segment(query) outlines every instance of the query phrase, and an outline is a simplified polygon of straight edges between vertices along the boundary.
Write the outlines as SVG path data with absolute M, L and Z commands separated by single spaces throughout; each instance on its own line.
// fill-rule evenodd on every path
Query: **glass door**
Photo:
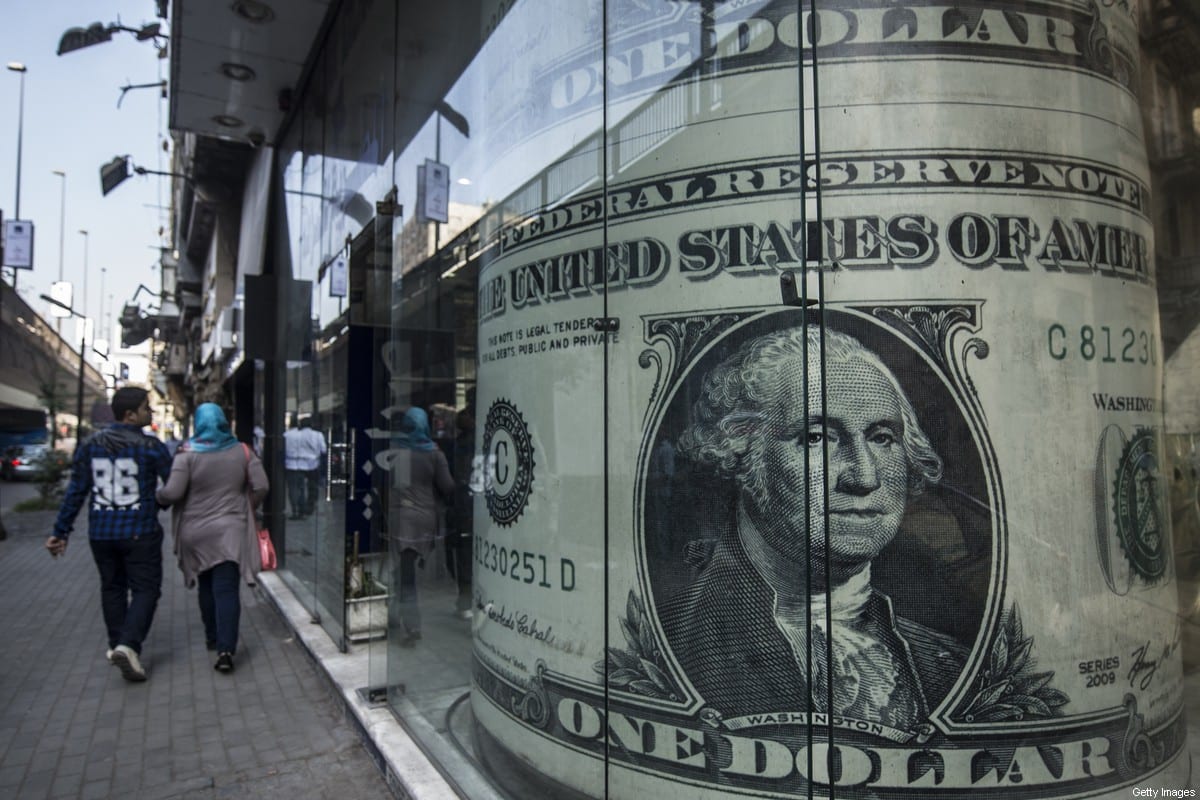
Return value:
M 317 313 L 314 309 L 315 285 L 322 258 L 322 208 L 323 136 L 318 109 L 323 82 L 320 70 L 314 77 L 314 90 L 306 96 L 301 115 L 280 152 L 282 195 L 278 220 L 289 249 L 278 265 L 287 278 L 282 281 L 283 345 L 281 374 L 284 418 L 276 428 L 282 431 L 281 446 L 275 448 L 285 480 L 285 532 L 280 574 L 316 621 L 321 617 L 317 601 L 319 545 L 318 534 L 327 465 L 326 431 L 319 426 L 320 392 L 317 338 L 314 334 Z
M 463 59 L 400 57 L 396 77 L 408 100 L 397 108 L 397 200 L 407 211 L 393 241 L 391 374 L 393 397 L 389 544 L 393 567 L 388 643 L 388 704 L 467 797 L 603 797 L 606 742 L 597 725 L 604 712 L 605 570 L 604 435 L 604 277 L 608 260 L 602 226 L 603 105 L 582 84 L 573 88 L 570 108 L 545 102 L 574 68 L 589 73 L 602 59 L 601 0 L 573 4 L 569 15 L 553 0 L 528 0 L 515 4 L 463 3 L 453 25 L 439 11 L 406 10 L 405 25 L 415 36 L 459 42 Z M 438 484 L 444 464 L 451 484 Z
M 608 798 L 713 797 L 755 793 L 812 798 L 807 758 L 824 722 L 803 670 L 820 655 L 809 634 L 816 544 L 810 520 L 822 516 L 821 478 L 805 455 L 805 419 L 819 419 L 820 390 L 806 366 L 819 364 L 819 335 L 806 359 L 809 332 L 820 324 L 805 301 L 816 302 L 815 261 L 804 249 L 804 232 L 820 215 L 805 190 L 806 166 L 813 156 L 811 94 L 801 77 L 797 3 L 692 3 L 607 0 L 605 20 L 606 62 L 605 235 L 610 258 L 606 314 L 617 328 L 607 345 L 607 641 Z

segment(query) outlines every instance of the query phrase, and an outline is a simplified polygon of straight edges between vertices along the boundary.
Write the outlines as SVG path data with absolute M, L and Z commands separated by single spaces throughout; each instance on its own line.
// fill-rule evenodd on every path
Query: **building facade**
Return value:
M 732 793 L 795 797 L 1125 797 L 1132 785 L 1187 786 L 1189 766 L 1183 713 L 1196 568 L 1194 292 L 1195 19 L 1188 3 L 911 4 L 640 0 L 456 0 L 427 9 L 378 0 L 282 4 L 243 0 L 217 10 L 180 0 L 172 4 L 172 123 L 176 144 L 175 250 L 163 265 L 164 291 L 180 312 L 160 328 L 160 369 L 180 410 L 211 399 L 230 407 L 239 437 L 260 447 L 272 478 L 268 518 L 287 585 L 338 645 L 370 660 L 371 696 L 385 702 L 464 796 L 717 797 Z

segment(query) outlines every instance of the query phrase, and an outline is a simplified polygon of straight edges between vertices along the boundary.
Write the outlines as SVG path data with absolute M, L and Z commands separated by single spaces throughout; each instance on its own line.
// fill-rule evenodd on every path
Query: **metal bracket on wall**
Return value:
M 593 319 L 592 325 L 594 330 L 601 332 L 615 332 L 619 330 L 619 318 L 613 317 L 601 317 Z
M 803 306 L 812 307 L 820 304 L 820 300 L 811 296 L 805 298 L 801 298 L 798 291 L 795 273 L 791 272 L 783 272 L 780 276 L 781 301 L 785 305 L 799 307 Z
M 391 200 L 376 201 L 376 214 L 380 216 L 401 216 L 403 213 L 403 205 Z
M 360 687 L 356 691 L 359 697 L 369 704 L 376 705 L 386 703 L 388 686 L 374 686 L 372 687 Z M 397 687 L 401 694 L 404 690 L 403 684 L 398 684 Z

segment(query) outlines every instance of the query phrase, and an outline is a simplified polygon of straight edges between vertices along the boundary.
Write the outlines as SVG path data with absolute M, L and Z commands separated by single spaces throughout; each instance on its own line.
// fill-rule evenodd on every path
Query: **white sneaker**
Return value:
M 114 649 L 110 648 L 106 650 L 106 660 L 111 664 L 112 660 Z
M 140 682 L 146 680 L 146 674 L 140 663 L 137 653 L 129 647 L 124 645 L 118 645 L 112 652 L 111 663 L 119 668 L 125 681 Z

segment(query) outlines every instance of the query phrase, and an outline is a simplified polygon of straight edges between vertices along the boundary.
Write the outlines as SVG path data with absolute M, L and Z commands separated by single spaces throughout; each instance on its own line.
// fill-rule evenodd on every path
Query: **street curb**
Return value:
M 342 707 L 345 718 L 352 723 L 371 759 L 380 770 L 390 791 L 399 800 L 459 800 L 459 796 L 386 707 L 370 705 L 359 694 L 356 688 L 370 685 L 366 656 L 340 652 L 323 629 L 311 621 L 311 616 L 277 574 L 265 571 L 256 576 L 260 592 L 277 610 L 321 675 L 335 700 Z

